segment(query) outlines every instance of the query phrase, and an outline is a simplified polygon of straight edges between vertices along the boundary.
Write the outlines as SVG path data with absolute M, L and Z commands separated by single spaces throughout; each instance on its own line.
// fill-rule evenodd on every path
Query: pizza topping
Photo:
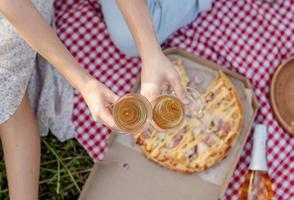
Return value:
M 222 89 L 222 87 L 218 87 L 220 88 L 217 88 L 214 92 L 215 95 L 219 95 L 221 93 Z
M 147 130 L 143 132 L 143 138 L 146 139 L 150 138 L 152 134 L 152 131 L 149 127 Z
M 167 143 L 165 147 L 169 149 L 174 148 L 174 142 L 172 141 L 173 142 Z
M 187 124 L 185 127 L 180 130 L 177 134 L 173 136 L 172 141 L 172 143 L 168 144 L 168 148 L 173 148 L 177 146 L 181 141 L 186 133 L 188 132 L 189 128 L 189 127 Z
M 234 119 L 238 118 L 238 114 L 237 113 L 233 113 L 232 118 Z
M 199 134 L 205 130 L 205 126 L 204 125 L 200 125 L 200 126 L 195 127 L 193 131 L 194 138 L 196 138 Z
M 218 134 L 217 135 L 222 139 L 224 139 L 227 134 L 221 131 L 220 131 L 216 133 Z
M 214 99 L 215 95 L 214 93 L 210 92 L 206 97 L 205 101 L 207 102 L 205 103 L 208 103 L 212 101 Z
M 209 147 L 206 143 L 202 142 L 200 142 L 197 146 L 197 154 L 200 156 L 207 154 L 209 151 Z
M 194 153 L 197 154 L 198 154 L 198 146 L 197 144 L 194 148 Z
M 221 123 L 220 127 L 221 131 L 226 132 L 224 133 L 229 133 L 231 130 L 231 128 L 228 122 L 221 121 Z
M 164 132 L 160 132 L 159 134 L 158 132 L 158 138 L 160 141 L 164 141 L 166 137 L 166 134 Z
M 184 133 L 185 133 L 189 131 L 190 129 L 189 125 L 185 125 L 187 126 L 183 126 L 185 127 L 179 132 Z
M 190 159 L 191 158 L 192 158 L 195 152 L 195 150 L 193 149 L 189 149 L 191 150 L 187 150 L 184 154 L 185 157 Z
M 211 134 L 209 134 L 205 136 L 202 141 L 210 147 L 214 146 L 215 145 L 217 141 L 216 142 L 215 138 L 213 138 Z
M 154 149 L 160 144 L 160 140 L 155 140 L 153 144 L 152 145 L 152 149 Z
M 136 141 L 136 144 L 141 145 L 145 144 L 144 143 L 144 140 L 139 137 Z
M 192 160 L 190 164 L 191 169 L 192 168 L 195 168 L 197 165 L 197 160 Z
M 180 143 L 183 138 L 183 135 L 178 133 L 177 135 L 176 133 L 175 137 L 174 135 L 170 143 L 169 143 L 165 146 L 170 149 L 173 148 L 174 148 Z
M 159 158 L 157 159 L 161 161 L 166 159 L 166 155 L 168 151 L 167 149 L 162 148 L 160 151 L 160 153 L 157 158 Z
M 210 123 L 209 127 L 211 128 L 209 129 L 213 129 L 215 126 L 216 125 L 215 120 L 212 120 Z
M 200 121 L 203 121 L 208 127 L 211 122 L 213 120 L 211 115 L 207 113 L 206 112 L 203 116 L 203 120 Z
M 223 120 L 222 119 L 218 119 L 216 122 L 216 132 L 219 132 L 221 130 L 221 126 L 223 122 Z
M 193 157 L 197 156 L 198 154 L 198 146 L 196 145 L 195 147 L 190 149 L 186 151 L 184 155 L 185 155 L 186 158 L 191 159 Z
M 217 133 L 221 130 L 222 120 L 223 119 L 215 119 L 211 121 L 210 126 L 210 130 L 215 133 Z
M 174 142 L 173 147 L 177 146 L 181 141 L 183 139 L 183 135 L 181 134 L 177 134 L 174 138 Z

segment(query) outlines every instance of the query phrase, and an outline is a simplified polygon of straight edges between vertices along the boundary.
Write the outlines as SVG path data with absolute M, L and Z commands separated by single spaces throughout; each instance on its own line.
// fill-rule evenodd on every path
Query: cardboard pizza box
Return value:
M 219 198 L 224 194 L 236 166 L 239 160 L 241 152 L 250 133 L 259 106 L 253 92 L 252 87 L 248 80 L 242 76 L 214 63 L 180 49 L 169 49 L 164 52 L 170 60 L 180 58 L 186 68 L 188 76 L 193 76 L 193 73 L 202 73 L 205 77 L 204 90 L 215 77 L 219 70 L 224 71 L 234 84 L 241 99 L 244 112 L 244 122 L 237 140 L 235 144 L 226 158 L 216 165 L 201 173 L 187 174 L 173 171 L 159 166 L 145 157 L 130 135 L 121 135 L 113 133 L 109 141 L 110 147 L 105 160 L 100 162 L 95 163 L 92 171 L 84 187 L 79 199 L 82 200 L 94 200 L 98 199 L 107 200 L 188 200 L 196 199 L 205 200 L 213 200 Z M 140 88 L 139 79 L 133 91 L 138 91 Z

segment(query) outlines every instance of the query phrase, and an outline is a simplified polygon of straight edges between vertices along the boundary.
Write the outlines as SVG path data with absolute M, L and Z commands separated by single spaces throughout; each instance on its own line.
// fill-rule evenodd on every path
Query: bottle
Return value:
M 240 200 L 273 200 L 273 192 L 271 186 L 271 182 L 270 178 L 268 174 L 268 168 L 266 158 L 266 142 L 268 135 L 265 124 L 258 124 L 255 126 L 255 130 L 253 138 L 253 147 L 249 169 L 248 173 L 246 174 L 244 183 L 242 184 L 241 189 Z

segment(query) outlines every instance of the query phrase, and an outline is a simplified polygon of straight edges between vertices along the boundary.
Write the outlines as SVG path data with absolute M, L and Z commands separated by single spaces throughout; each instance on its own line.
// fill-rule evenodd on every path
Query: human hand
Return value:
M 112 129 L 116 128 L 114 120 L 111 111 L 111 105 L 113 105 L 118 98 L 118 96 L 116 95 L 109 89 L 104 85 L 98 81 L 94 79 L 92 79 L 86 83 L 80 90 L 81 93 L 91 112 L 92 116 L 96 122 L 98 122 L 102 123 Z
M 178 73 L 173 65 L 169 59 L 161 52 L 152 56 L 148 59 L 142 59 L 143 63 L 142 71 L 141 76 L 141 94 L 143 95 L 150 101 L 154 100 L 158 96 L 159 96 L 163 88 L 166 88 L 167 86 L 171 86 L 175 92 L 178 98 L 185 104 L 190 103 L 186 95 L 185 89 L 182 87 Z

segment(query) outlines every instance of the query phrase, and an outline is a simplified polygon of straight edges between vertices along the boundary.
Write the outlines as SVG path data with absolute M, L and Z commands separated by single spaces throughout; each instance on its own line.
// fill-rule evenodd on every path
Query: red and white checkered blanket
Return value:
M 276 199 L 289 200 L 294 198 L 294 138 L 287 134 L 279 125 L 273 116 L 269 100 L 269 90 L 270 80 L 277 66 L 284 60 L 294 54 L 294 2 L 289 0 L 280 0 L 273 4 L 268 4 L 252 0 L 215 0 L 211 10 L 202 14 L 193 22 L 180 30 L 169 38 L 164 47 L 181 47 L 188 51 L 206 58 L 218 64 L 222 65 L 247 77 L 253 85 L 261 107 L 257 117 L 256 122 L 268 124 L 269 130 L 269 137 L 267 147 L 267 157 L 269 168 L 269 174 L 272 181 Z M 140 70 L 140 60 L 136 58 L 129 58 L 119 52 L 112 42 L 107 32 L 100 6 L 96 0 L 56 0 L 56 20 L 58 35 L 75 57 L 87 71 L 120 96 L 130 91 Z M 77 139 L 94 159 L 102 159 L 107 148 L 105 141 L 110 132 L 107 128 L 94 122 L 84 101 L 79 93 L 75 92 L 73 120 L 77 134 Z M 239 189 L 249 165 L 252 141 L 250 136 L 243 151 L 238 165 L 223 199 L 237 199 Z

